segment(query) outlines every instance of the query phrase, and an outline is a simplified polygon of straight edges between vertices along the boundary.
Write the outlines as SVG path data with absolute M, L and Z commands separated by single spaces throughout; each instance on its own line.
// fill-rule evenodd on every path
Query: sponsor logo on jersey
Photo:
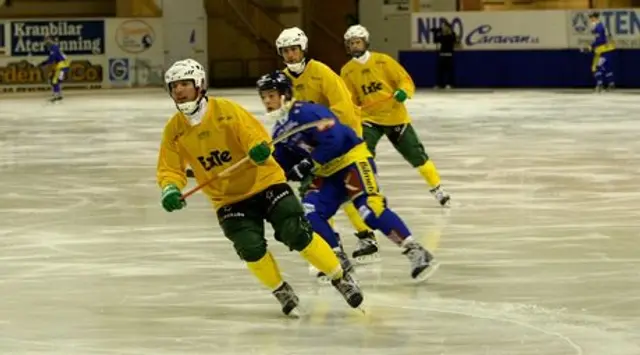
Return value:
M 366 85 L 361 85 L 361 89 L 363 93 L 365 96 L 382 90 L 383 89 L 383 85 L 381 82 L 373 81 Z
M 232 161 L 232 157 L 230 151 L 226 150 L 212 150 L 208 156 L 200 156 L 197 158 L 200 163 L 205 170 L 209 171 L 214 168 L 222 166 Z

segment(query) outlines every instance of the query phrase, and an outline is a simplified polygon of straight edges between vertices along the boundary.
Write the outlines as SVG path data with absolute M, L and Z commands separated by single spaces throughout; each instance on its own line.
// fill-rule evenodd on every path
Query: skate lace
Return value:
M 277 298 L 279 302 L 283 305 L 287 304 L 290 301 L 294 300 L 295 296 L 295 295 L 291 289 L 287 288 L 283 288 L 283 289 L 275 291 L 274 292 L 275 297 Z
M 337 283 L 336 288 L 347 298 L 348 298 L 357 293 L 358 293 L 358 289 L 355 282 L 349 275 L 346 275 Z
M 415 268 L 423 265 L 428 262 L 425 253 L 419 248 L 414 247 L 409 249 L 408 248 L 407 255 L 411 263 L 413 268 Z
M 372 239 L 366 238 L 368 239 L 358 239 L 356 243 L 356 249 L 364 249 L 370 246 L 370 245 L 374 245 L 375 243 Z

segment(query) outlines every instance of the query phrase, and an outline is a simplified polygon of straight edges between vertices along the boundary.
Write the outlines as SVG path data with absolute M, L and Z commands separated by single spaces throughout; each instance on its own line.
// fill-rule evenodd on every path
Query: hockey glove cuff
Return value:
M 266 141 L 256 145 L 250 149 L 248 154 L 250 159 L 257 165 L 261 165 L 265 163 L 271 155 L 271 149 Z
M 393 98 L 397 101 L 401 103 L 405 101 L 408 97 L 408 94 L 403 89 L 399 89 L 394 92 Z
M 303 179 L 311 174 L 314 168 L 314 163 L 307 159 L 304 159 L 297 164 L 290 170 L 286 174 L 287 180 L 291 181 L 295 181 L 299 182 L 303 180 Z
M 171 212 L 175 210 L 179 210 L 186 206 L 186 202 L 181 199 L 182 194 L 176 185 L 170 184 L 165 187 L 162 191 L 161 199 L 163 208 L 168 212 Z

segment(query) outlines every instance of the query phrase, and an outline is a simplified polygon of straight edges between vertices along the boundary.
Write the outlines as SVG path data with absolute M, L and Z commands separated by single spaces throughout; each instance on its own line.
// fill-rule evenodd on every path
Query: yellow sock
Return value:
M 277 264 L 271 253 L 269 251 L 259 260 L 255 262 L 246 262 L 249 269 L 263 285 L 272 290 L 277 289 L 283 282 L 281 274 Z
M 440 185 L 440 177 L 438 172 L 435 166 L 431 160 L 426 161 L 428 162 L 417 168 L 419 172 L 430 186 L 434 188 Z
M 333 250 L 331 248 L 318 234 L 314 233 L 312 239 L 309 245 L 299 253 L 305 259 L 312 265 L 327 275 L 332 278 L 337 278 L 342 276 L 342 269 L 339 261 Z
M 343 205 L 343 209 L 351 223 L 357 232 L 366 232 L 371 230 L 366 224 L 358 212 L 355 206 L 352 202 L 348 202 Z

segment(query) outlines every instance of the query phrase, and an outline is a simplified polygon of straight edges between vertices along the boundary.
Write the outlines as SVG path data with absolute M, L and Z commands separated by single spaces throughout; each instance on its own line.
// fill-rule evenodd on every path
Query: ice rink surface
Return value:
M 185 210 L 169 214 L 161 209 L 155 178 L 155 166 L 161 130 L 175 107 L 164 92 L 116 91 L 112 93 L 68 93 L 65 103 L 44 105 L 46 95 L 23 97 L 5 95 L 0 102 L 0 354 L 217 354 L 304 355 L 308 354 L 479 355 L 640 355 L 640 123 L 638 95 L 623 93 L 600 95 L 576 92 L 515 91 L 448 93 L 422 92 L 408 103 L 415 126 L 442 175 L 443 185 L 454 197 L 448 212 L 437 206 L 419 175 L 383 140 L 378 156 L 381 184 L 391 203 L 425 245 L 433 249 L 443 266 L 427 284 L 410 283 L 408 261 L 393 244 L 380 237 L 383 259 L 378 266 L 357 269 L 369 311 L 365 317 L 350 309 L 331 287 L 317 285 L 302 259 L 271 239 L 270 245 L 287 279 L 296 289 L 308 314 L 298 321 L 282 317 L 277 301 L 253 279 L 217 226 L 215 215 L 202 195 L 196 195 Z M 258 115 L 263 111 L 253 90 L 227 90 L 214 93 L 234 99 Z M 350 253 L 355 243 L 350 226 L 341 211 L 336 224 Z

